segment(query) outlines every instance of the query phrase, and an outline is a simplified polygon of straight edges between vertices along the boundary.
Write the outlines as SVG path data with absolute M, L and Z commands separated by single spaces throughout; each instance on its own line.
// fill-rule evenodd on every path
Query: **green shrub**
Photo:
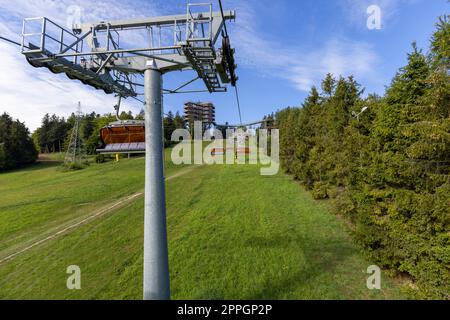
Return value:
M 323 182 L 316 182 L 314 185 L 312 192 L 313 198 L 317 200 L 327 199 L 328 197 L 328 184 Z
M 331 206 L 334 212 L 339 215 L 348 218 L 350 221 L 355 222 L 356 206 L 355 202 L 351 197 L 351 193 L 346 190 L 345 191 L 336 193 L 335 197 L 332 198 L 331 202 Z
M 63 169 L 66 171 L 76 171 L 85 169 L 89 164 L 88 162 L 78 163 L 73 162 L 71 163 L 66 163 L 62 165 Z
M 372 96 L 362 100 L 360 87 L 352 78 L 336 80 L 329 74 L 323 82 L 321 93 L 314 87 L 301 108 L 288 108 L 277 113 L 276 122 L 280 130 L 280 156 L 283 169 L 305 185 L 316 199 L 332 198 L 331 204 L 334 211 L 350 220 L 354 226 L 354 236 L 373 261 L 391 272 L 409 276 L 415 282 L 407 289 L 413 298 L 450 299 L 450 87 L 450 58 L 447 44 L 450 43 L 450 16 L 441 19 L 432 40 L 431 54 L 427 57 L 414 44 L 413 51 L 408 56 L 408 64 L 399 71 L 388 88 L 384 97 Z M 369 108 L 356 119 L 352 119 L 350 115 L 359 113 L 364 105 Z
M 105 156 L 102 154 L 98 154 L 97 156 L 96 154 L 95 161 L 98 164 L 105 163 L 106 161 Z

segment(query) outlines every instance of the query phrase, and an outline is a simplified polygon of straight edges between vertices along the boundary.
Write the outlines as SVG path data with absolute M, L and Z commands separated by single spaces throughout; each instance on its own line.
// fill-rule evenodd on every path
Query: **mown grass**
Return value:
M 100 165 L 93 163 L 83 170 L 75 171 L 65 170 L 60 163 L 42 162 L 21 170 L 0 174 L 0 259 L 27 243 L 31 243 L 47 234 L 53 233 L 55 229 L 76 219 L 81 219 L 86 215 L 121 198 L 143 190 L 144 186 L 144 158 L 135 158 L 118 162 L 110 162 Z M 166 171 L 169 175 L 179 169 L 167 161 Z M 167 149 L 167 155 L 171 151 Z
M 41 154 L 40 153 L 39 158 L 45 161 L 64 161 L 66 154 L 62 152 L 57 152 L 59 153 L 47 153 Z
M 365 259 L 353 243 L 345 225 L 328 212 L 325 203 L 316 202 L 293 181 L 281 174 L 273 177 L 261 177 L 256 166 L 206 166 L 193 169 L 190 173 L 167 182 L 167 204 L 172 298 L 177 299 L 392 299 L 403 298 L 397 286 L 384 277 L 381 291 L 369 291 L 366 287 L 366 269 L 371 263 Z M 0 264 L 0 299 L 142 299 L 143 198 L 138 201 L 29 251 L 8 262 Z M 76 196 L 77 202 L 87 202 L 87 198 L 110 199 L 119 194 L 130 194 L 139 189 L 129 184 L 137 183 L 141 189 L 143 160 L 137 160 L 106 164 L 62 177 L 54 174 L 55 168 L 37 167 L 34 173 L 29 171 L 6 174 L 0 181 L 13 180 L 15 185 L 8 198 L 11 207 L 31 182 L 48 184 L 47 189 L 36 189 L 34 199 L 50 199 L 39 204 L 54 211 L 67 200 L 50 200 L 71 192 L 60 188 L 62 181 L 70 184 L 73 192 L 81 185 L 85 191 Z M 82 289 L 73 291 L 66 289 L 66 268 L 70 265 L 79 265 L 82 273 Z M 107 179 L 109 173 L 114 176 L 115 184 L 102 194 L 89 191 L 92 186 L 86 181 Z M 19 183 L 14 175 L 37 175 Z M 11 223 L 2 225 L 2 234 L 10 233 Z M 25 219 L 31 215 L 17 209 L 15 214 Z M 58 214 L 51 212 L 49 221 L 56 219 Z M 7 221 L 0 208 L 2 222 Z M 25 203 L 17 206 L 27 208 Z M 172 166 L 167 170 L 178 170 Z

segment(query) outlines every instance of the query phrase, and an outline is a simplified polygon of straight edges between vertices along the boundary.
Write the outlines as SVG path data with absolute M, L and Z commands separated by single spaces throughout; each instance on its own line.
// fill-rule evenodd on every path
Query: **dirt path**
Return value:
M 76 229 L 86 224 L 95 219 L 105 215 L 118 209 L 123 207 L 128 204 L 131 203 L 145 194 L 143 192 L 139 192 L 130 196 L 122 198 L 111 205 L 98 211 L 93 212 L 93 213 L 82 220 L 72 224 L 68 226 L 45 238 L 35 242 L 9 255 L 4 258 L 0 259 L 0 264 L 9 261 L 13 259 L 19 255 L 32 249 L 46 242 L 54 239 L 60 236 Z M 187 174 L 194 170 L 194 168 L 190 167 L 174 174 L 166 178 L 166 181 L 169 181 Z
M 197 166 L 193 167 L 189 167 L 185 169 L 181 170 L 178 172 L 166 178 L 166 181 L 169 181 L 182 176 L 186 175 L 188 173 L 192 172 Z

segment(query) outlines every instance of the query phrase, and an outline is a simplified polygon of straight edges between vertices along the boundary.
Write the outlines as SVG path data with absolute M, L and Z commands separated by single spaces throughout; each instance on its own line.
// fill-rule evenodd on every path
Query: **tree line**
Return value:
M 34 163 L 38 158 L 38 153 L 57 153 L 66 151 L 70 142 L 70 136 L 76 122 L 76 115 L 73 113 L 67 118 L 47 114 L 42 118 L 41 126 L 34 131 L 31 135 L 25 124 L 18 120 L 14 120 L 6 113 L 0 116 L 0 171 L 9 170 Z M 100 129 L 112 122 L 118 121 L 116 115 L 112 114 L 100 115 L 94 112 L 90 113 L 84 114 L 80 117 L 80 127 L 79 131 L 84 151 L 89 155 L 94 155 L 96 151 L 101 145 L 100 134 Z M 170 110 L 164 117 L 164 138 L 166 147 L 171 145 L 171 137 L 174 130 L 187 128 L 184 119 L 178 112 L 174 115 Z M 142 110 L 139 114 L 134 115 L 130 112 L 122 112 L 119 118 L 122 120 L 144 120 L 144 113 Z
M 30 136 L 29 132 L 24 123 L 22 123 L 18 120 L 14 120 L 7 114 L 5 113 L 0 116 L 0 171 L 9 170 L 33 163 L 37 160 L 38 153 Z
M 76 115 L 73 113 L 70 117 L 66 118 L 47 114 L 43 117 L 41 127 L 34 131 L 32 137 L 35 144 L 40 153 L 46 153 L 65 152 L 70 142 L 70 136 L 76 122 Z M 100 115 L 94 112 L 90 113 L 84 114 L 80 117 L 80 127 L 79 127 L 82 144 L 87 154 L 92 155 L 96 153 L 96 149 L 101 146 L 100 134 L 100 129 L 112 122 L 117 121 L 116 115 L 110 114 Z M 164 135 L 166 146 L 170 144 L 171 136 L 174 130 L 181 128 L 185 128 L 185 123 L 183 118 L 178 112 L 174 115 L 170 110 L 164 117 Z M 122 120 L 144 120 L 144 113 L 142 110 L 139 114 L 134 115 L 130 112 L 122 112 L 119 117 Z
M 335 79 L 334 75 L 328 74 L 319 88 L 313 87 L 301 108 L 288 108 L 276 113 L 276 123 L 280 130 L 281 159 L 283 168 L 310 189 L 316 199 L 330 198 L 333 209 L 351 222 L 356 239 L 379 265 L 394 274 L 404 274 L 415 283 L 406 290 L 415 298 L 450 298 L 450 57 L 450 15 L 439 19 L 436 30 L 432 38 L 429 53 L 425 54 L 414 44 L 406 65 L 399 70 L 383 96 L 372 94 L 363 99 L 363 90 L 353 77 Z

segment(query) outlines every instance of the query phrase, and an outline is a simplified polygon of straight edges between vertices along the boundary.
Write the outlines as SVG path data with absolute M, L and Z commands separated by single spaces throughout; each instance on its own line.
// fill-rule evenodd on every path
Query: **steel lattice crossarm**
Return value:
M 75 26 L 73 31 L 68 31 L 46 18 L 25 19 L 22 34 L 22 52 L 34 67 L 45 67 L 56 73 L 64 72 L 70 79 L 77 79 L 98 89 L 119 95 L 118 111 L 121 97 L 135 97 L 140 94 L 136 88 L 143 88 L 145 117 L 145 137 L 142 137 L 142 124 L 133 127 L 129 124 L 120 124 L 104 128 L 102 138 L 111 142 L 102 152 L 141 152 L 145 149 L 145 199 L 144 240 L 144 299 L 164 300 L 170 298 L 170 286 L 166 222 L 163 129 L 163 104 L 162 93 L 178 93 L 196 80 L 202 79 L 210 93 L 226 91 L 226 83 L 236 86 L 234 51 L 231 47 L 227 32 L 223 33 L 222 47 L 216 55 L 215 44 L 226 25 L 226 20 L 236 19 L 233 11 L 224 12 L 220 0 L 220 12 L 213 12 L 211 4 L 189 4 L 185 15 L 146 18 L 107 22 L 91 23 Z M 162 89 L 163 74 L 174 70 L 193 70 L 198 74 L 195 78 L 173 90 Z M 138 81 L 138 76 L 143 76 L 143 82 Z
M 226 20 L 235 20 L 235 11 L 212 12 L 212 4 L 188 4 L 187 13 L 182 15 L 143 18 L 127 20 L 83 24 L 74 26 L 73 32 L 61 27 L 47 18 L 33 18 L 24 20 L 22 38 L 22 52 L 33 67 L 45 67 L 56 73 L 65 73 L 70 79 L 77 79 L 98 89 L 102 89 L 107 93 L 115 93 L 124 97 L 134 97 L 138 95 L 138 88 L 142 87 L 135 74 L 144 73 L 148 59 L 154 59 L 157 67 L 163 73 L 178 70 L 196 70 L 198 77 L 174 90 L 164 90 L 168 93 L 179 93 L 181 89 L 198 79 L 203 80 L 209 92 L 225 92 L 227 83 L 235 84 L 228 60 L 232 60 L 224 53 L 235 51 L 228 47 L 220 49 L 217 54 L 215 46 Z M 227 44 L 223 41 L 222 46 Z

